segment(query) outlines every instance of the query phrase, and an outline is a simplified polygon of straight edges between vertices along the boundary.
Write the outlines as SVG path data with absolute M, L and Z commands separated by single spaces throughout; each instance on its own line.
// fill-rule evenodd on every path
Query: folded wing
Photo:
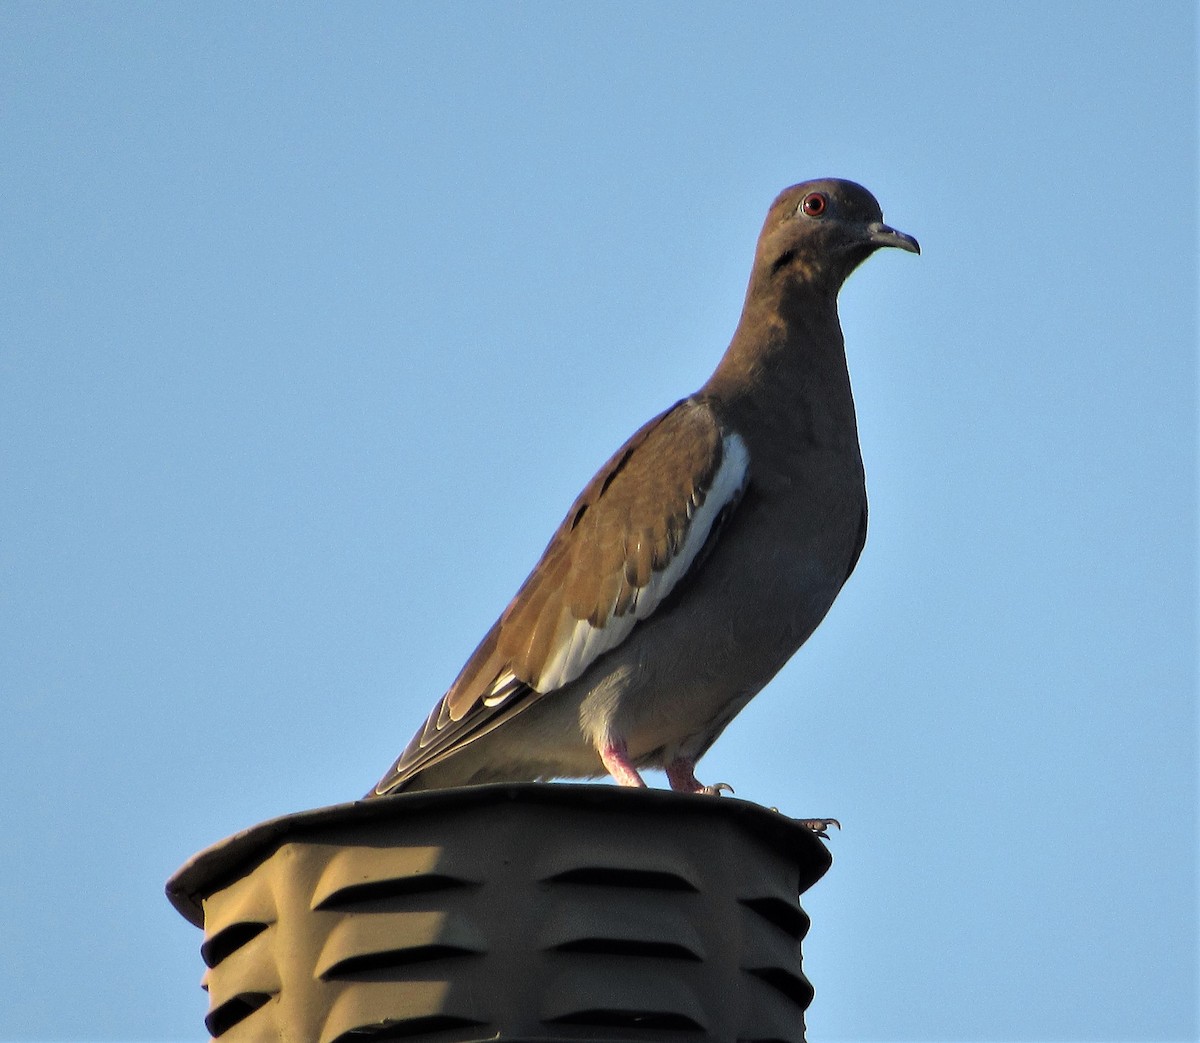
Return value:
M 738 504 L 749 477 L 749 455 L 739 436 L 724 432 L 709 406 L 701 400 L 687 398 L 646 424 L 603 466 L 573 504 L 532 573 L 374 793 L 383 794 L 400 788 L 418 772 L 445 758 L 581 676 L 596 660 L 622 643 L 640 622 L 648 619 L 693 568 L 700 568 L 723 519 Z

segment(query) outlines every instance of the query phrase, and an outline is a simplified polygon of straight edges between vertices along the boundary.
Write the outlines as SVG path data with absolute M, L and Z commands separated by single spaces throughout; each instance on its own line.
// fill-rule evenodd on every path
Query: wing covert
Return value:
M 740 436 L 724 431 L 707 402 L 687 398 L 647 423 L 607 461 L 571 506 L 535 568 L 376 791 L 385 792 L 485 733 L 538 699 L 578 678 L 601 656 L 619 645 L 640 621 L 647 619 L 695 565 L 722 519 L 739 501 L 749 478 L 749 454 Z

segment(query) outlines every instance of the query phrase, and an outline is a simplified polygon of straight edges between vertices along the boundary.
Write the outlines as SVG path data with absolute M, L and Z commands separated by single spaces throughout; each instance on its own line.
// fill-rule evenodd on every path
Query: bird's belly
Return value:
M 824 618 L 844 582 L 857 547 L 862 515 L 862 500 L 836 511 L 820 527 L 800 524 L 790 531 L 755 534 L 752 515 L 735 543 L 738 554 L 715 553 L 673 604 L 666 605 L 582 680 L 587 687 L 578 705 L 583 732 L 596 739 L 606 734 L 623 736 L 635 761 L 650 764 L 683 752 L 702 752 L 730 720 L 779 671 Z

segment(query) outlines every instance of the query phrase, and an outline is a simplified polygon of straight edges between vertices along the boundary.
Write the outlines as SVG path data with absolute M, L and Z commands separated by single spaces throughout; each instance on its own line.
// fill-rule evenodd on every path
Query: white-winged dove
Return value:
M 399 758 L 368 796 L 476 783 L 612 776 L 620 785 L 643 786 L 638 768 L 663 767 L 675 791 L 716 792 L 695 780 L 694 765 L 739 711 L 763 688 L 818 626 L 856 564 L 866 535 L 867 505 L 853 402 L 837 308 L 838 291 L 850 273 L 879 247 L 919 252 L 917 240 L 884 224 L 880 206 L 867 189 L 846 180 L 823 179 L 788 187 L 772 204 L 758 242 L 742 315 L 728 350 L 705 385 L 644 425 L 598 472 L 571 507 L 533 571 Z

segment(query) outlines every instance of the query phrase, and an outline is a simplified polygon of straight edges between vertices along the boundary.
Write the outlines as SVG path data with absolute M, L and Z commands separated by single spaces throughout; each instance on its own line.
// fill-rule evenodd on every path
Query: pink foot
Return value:
M 671 762 L 665 769 L 671 789 L 676 792 L 693 793 L 699 793 L 709 795 L 718 795 L 723 791 L 734 792 L 733 787 L 726 783 L 719 783 L 708 786 L 702 784 L 694 777 L 694 761 L 681 758 Z
M 620 739 L 607 741 L 598 748 L 599 755 L 607 771 L 620 786 L 646 788 L 646 784 L 628 758 L 626 743 Z

